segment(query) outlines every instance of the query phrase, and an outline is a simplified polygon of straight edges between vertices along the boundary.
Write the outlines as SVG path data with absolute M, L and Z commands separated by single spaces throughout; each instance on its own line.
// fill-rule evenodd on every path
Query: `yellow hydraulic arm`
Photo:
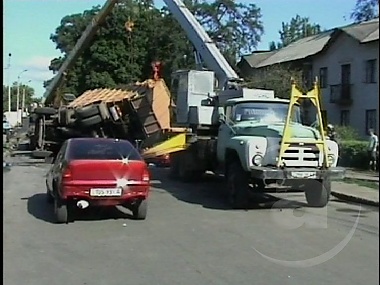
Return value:
M 323 154 L 323 160 L 322 167 L 326 168 L 330 167 L 328 157 L 328 150 L 325 133 L 323 127 L 324 126 L 321 112 L 320 97 L 318 84 L 317 80 L 315 80 L 313 89 L 309 91 L 305 94 L 300 91 L 293 80 L 292 83 L 291 93 L 289 107 L 284 129 L 283 135 L 281 143 L 279 157 L 277 163 L 277 167 L 284 167 L 283 158 L 286 151 L 292 144 L 296 144 L 300 145 L 305 144 L 314 144 L 319 148 L 319 152 Z M 318 123 L 318 127 L 321 137 L 317 139 L 313 140 L 309 140 L 301 138 L 295 138 L 292 136 L 291 121 L 293 114 L 293 108 L 296 103 L 303 99 L 310 99 L 311 103 L 315 106 L 317 113 Z
M 159 156 L 172 153 L 175 152 L 184 150 L 188 147 L 186 140 L 186 133 L 182 133 L 175 136 L 151 148 L 143 152 L 142 155 L 145 159 Z

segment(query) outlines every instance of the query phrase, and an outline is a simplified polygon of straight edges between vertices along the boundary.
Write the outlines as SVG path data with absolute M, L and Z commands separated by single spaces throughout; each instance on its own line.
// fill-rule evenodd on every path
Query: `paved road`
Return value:
M 375 208 L 361 207 L 359 223 L 353 236 L 343 250 L 316 257 L 329 251 L 343 241 L 355 224 L 360 206 L 333 200 L 326 209 L 313 209 L 305 207 L 303 194 L 298 193 L 275 195 L 286 199 L 279 202 L 272 196 L 257 197 L 262 204 L 256 204 L 250 211 L 228 211 L 219 192 L 223 184 L 210 178 L 197 185 L 190 186 L 168 181 L 165 177 L 165 170 L 155 170 L 155 179 L 162 179 L 153 189 L 150 201 L 149 216 L 146 221 L 133 221 L 119 211 L 88 212 L 79 220 L 67 225 L 57 225 L 53 223 L 52 207 L 46 205 L 44 198 L 45 189 L 43 176 L 47 169 L 46 165 L 26 165 L 13 166 L 11 171 L 4 174 L 4 285 L 32 285 L 59 284 L 82 285 L 160 284 L 193 285 L 213 284 L 222 285 L 243 284 L 252 285 L 314 285 L 330 284 L 339 285 L 362 284 L 371 285 L 379 284 L 379 240 L 378 213 Z M 293 261 L 301 260 L 294 268 L 265 259 L 258 251 L 274 259 Z M 303 216 L 307 222 L 300 226 L 293 226 Z M 323 262 L 312 267 L 304 267 L 311 262 Z

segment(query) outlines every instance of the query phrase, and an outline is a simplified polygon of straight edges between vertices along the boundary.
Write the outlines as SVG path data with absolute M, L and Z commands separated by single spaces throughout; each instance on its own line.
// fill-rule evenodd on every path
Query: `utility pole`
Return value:
M 16 107 L 17 121 L 17 125 L 20 121 L 19 120 L 19 116 L 20 94 L 20 87 L 21 81 L 20 83 L 21 74 L 29 70 L 26 69 L 19 73 L 19 74 L 17 78 L 17 88 Z
M 11 67 L 11 56 L 12 56 L 10 52 L 8 55 L 8 67 L 7 65 L 8 73 L 8 109 L 9 115 L 10 117 L 11 107 L 11 78 L 10 74 L 12 73 L 10 73 Z
M 26 86 L 24 86 L 22 94 L 22 99 L 21 114 L 21 119 L 25 111 L 25 100 Z M 30 83 L 31 81 L 30 79 L 26 84 Z

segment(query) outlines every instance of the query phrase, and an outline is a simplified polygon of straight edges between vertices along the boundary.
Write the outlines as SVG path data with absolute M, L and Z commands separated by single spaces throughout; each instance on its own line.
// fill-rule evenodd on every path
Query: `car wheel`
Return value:
M 249 188 L 249 178 L 245 171 L 242 168 L 239 162 L 234 162 L 229 166 L 227 174 L 227 195 L 228 201 L 232 208 L 237 209 L 243 209 L 248 206 L 250 189 Z
M 84 119 L 81 119 L 80 121 L 80 125 L 83 127 L 88 127 L 99 124 L 102 122 L 102 118 L 98 115 Z
M 47 203 L 52 204 L 54 203 L 54 198 L 51 193 L 47 188 L 46 190 L 46 199 Z
M 145 200 L 142 200 L 134 206 L 132 211 L 133 215 L 133 218 L 136 220 L 145 220 L 147 215 L 148 204 L 147 199 L 143 199 Z
M 56 220 L 57 223 L 68 223 L 69 219 L 68 218 L 69 216 L 67 204 L 63 203 L 64 202 L 57 200 L 59 199 L 55 199 L 54 202 L 54 208 Z

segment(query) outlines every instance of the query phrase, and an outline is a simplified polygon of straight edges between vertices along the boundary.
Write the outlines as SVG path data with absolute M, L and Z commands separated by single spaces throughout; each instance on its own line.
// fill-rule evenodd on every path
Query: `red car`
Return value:
M 74 208 L 84 209 L 90 206 L 112 206 L 121 205 L 131 209 L 134 219 L 145 219 L 147 214 L 147 200 L 150 188 L 150 177 L 146 163 L 135 148 L 128 141 L 115 139 L 101 138 L 74 138 L 66 141 L 55 158 L 53 164 L 46 177 L 47 197 L 48 202 L 54 203 L 55 214 L 58 223 L 67 223 L 73 220 L 73 212 Z

